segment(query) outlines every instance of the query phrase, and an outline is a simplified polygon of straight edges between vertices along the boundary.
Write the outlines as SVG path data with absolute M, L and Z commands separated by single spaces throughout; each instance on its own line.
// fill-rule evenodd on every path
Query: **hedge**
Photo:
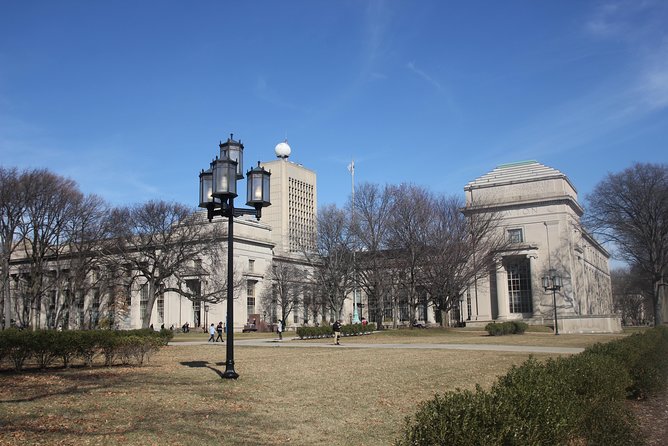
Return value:
M 668 371 L 668 327 L 657 327 L 649 331 L 605 344 L 598 344 L 577 355 L 540 362 L 532 357 L 521 365 L 513 367 L 486 392 L 479 387 L 474 391 L 458 390 L 445 393 L 423 403 L 414 415 L 406 418 L 405 427 L 396 445 L 540 445 L 544 444 L 561 445 L 581 444 L 600 445 L 626 445 L 643 444 L 637 425 L 624 402 L 625 398 L 649 393 L 665 388 Z
M 312 327 L 298 327 L 295 332 L 300 339 L 308 339 L 328 337 L 333 337 L 333 332 L 332 327 L 328 325 L 322 325 L 324 326 Z M 362 334 L 368 334 L 376 330 L 376 325 L 373 323 L 369 323 L 365 325 L 360 323 L 356 324 L 342 325 L 341 330 L 342 336 L 354 336 Z
M 7 329 L 0 332 L 0 365 L 4 360 L 9 360 L 14 370 L 18 372 L 22 371 L 26 362 L 31 359 L 35 361 L 40 369 L 48 367 L 59 360 L 64 367 L 69 367 L 74 359 L 80 359 L 87 366 L 92 366 L 95 359 L 98 355 L 104 355 L 105 365 L 110 366 L 118 359 L 124 364 L 135 363 L 140 366 L 147 360 L 173 337 L 173 333 L 167 329 L 158 332 L 148 329 L 124 331 L 95 330 L 87 331 L 65 331 L 43 330 L 34 331 Z
M 490 336 L 500 336 L 508 334 L 523 334 L 526 330 L 528 328 L 528 324 L 520 321 L 508 321 L 501 323 L 495 323 L 493 322 L 486 325 L 485 329 Z

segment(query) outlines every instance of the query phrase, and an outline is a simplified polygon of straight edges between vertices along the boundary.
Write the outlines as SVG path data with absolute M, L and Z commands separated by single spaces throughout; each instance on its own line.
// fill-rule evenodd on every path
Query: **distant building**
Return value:
M 465 185 L 466 201 L 465 213 L 494 212 L 501 216 L 501 228 L 512 243 L 509 251 L 498 253 L 496 265 L 468 288 L 466 298 L 467 305 L 463 315 L 469 324 L 484 324 L 488 322 L 520 319 L 532 323 L 551 324 L 554 315 L 552 291 L 544 291 L 541 280 L 552 268 L 563 278 L 563 286 L 556 294 L 559 331 L 564 333 L 577 332 L 615 332 L 621 330 L 620 318 L 613 311 L 609 265 L 610 254 L 579 225 L 583 210 L 578 202 L 576 189 L 564 173 L 534 161 L 502 165 Z
M 551 325 L 554 316 L 551 291 L 543 290 L 541 279 L 552 268 L 563 277 L 563 286 L 557 293 L 557 310 L 560 332 L 615 332 L 621 329 L 619 317 L 613 315 L 608 253 L 579 224 L 584 209 L 578 204 L 576 190 L 567 177 L 557 170 L 532 161 L 500 166 L 465 186 L 466 200 L 465 215 L 494 212 L 500 216 L 500 228 L 512 243 L 506 251 L 496 253 L 496 265 L 482 272 L 464 292 L 465 301 L 448 316 L 452 322 L 462 320 L 468 324 L 483 326 L 491 321 L 522 320 L 532 323 Z M 234 219 L 234 260 L 236 281 L 234 313 L 235 330 L 241 330 L 246 323 L 273 325 L 281 315 L 276 305 L 277 280 L 272 269 L 287 265 L 308 272 L 289 284 L 296 289 L 295 306 L 285 322 L 288 328 L 340 317 L 350 323 L 354 318 L 352 291 L 344 305 L 342 315 L 334 315 L 314 298 L 319 292 L 312 282 L 314 265 L 306 261 L 304 252 L 312 252 L 316 242 L 317 198 L 316 173 L 288 159 L 291 149 L 285 141 L 274 147 L 277 160 L 260 163 L 270 173 L 271 206 L 263 209 L 260 222 L 249 216 Z M 90 328 L 107 325 L 123 329 L 141 327 L 141 315 L 148 303 L 148 288 L 142 279 L 132 280 L 133 272 L 123 270 L 94 272 L 89 290 L 71 290 L 65 277 L 69 269 L 67 255 L 55 258 L 50 266 L 58 280 L 34 307 L 19 309 L 21 292 L 30 274 L 30 258 L 22 257 L 13 258 L 11 291 L 22 321 L 38 328 Z M 206 304 L 200 299 L 190 300 L 173 291 L 166 291 L 152 309 L 151 324 L 156 328 L 161 326 L 178 328 L 187 322 L 192 329 L 226 320 L 226 303 Z M 411 314 L 400 289 L 388 286 L 387 308 L 378 308 L 358 293 L 355 304 L 360 317 L 378 316 L 394 325 L 406 325 L 412 320 L 427 324 L 435 322 L 436 316 L 429 306 L 426 291 L 421 290 L 415 316 Z M 212 259 L 198 259 L 181 276 L 189 288 L 204 294 L 213 290 L 212 277 L 201 274 L 202 266 Z M 202 224 L 227 227 L 226 218 L 218 217 L 209 223 L 202 212 Z M 391 283 L 392 253 L 383 255 L 389 265 L 387 281 Z M 212 274 L 226 274 L 222 266 Z
M 303 253 L 304 249 L 313 250 L 315 241 L 317 198 L 316 173 L 287 159 L 292 151 L 287 141 L 278 144 L 275 149 L 278 160 L 261 163 L 264 168 L 271 172 L 270 198 L 272 205 L 263 211 L 263 221 L 272 228 L 272 236 L 277 254 Z

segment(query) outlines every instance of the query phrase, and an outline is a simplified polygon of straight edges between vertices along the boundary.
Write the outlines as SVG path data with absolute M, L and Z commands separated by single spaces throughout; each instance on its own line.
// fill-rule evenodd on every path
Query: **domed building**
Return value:
M 527 161 L 502 165 L 467 184 L 464 189 L 466 196 L 465 214 L 493 213 L 499 216 L 499 225 L 509 243 L 496 257 L 496 265 L 476 279 L 466 292 L 466 303 L 463 316 L 469 325 L 482 325 L 492 321 L 523 320 L 530 323 L 554 325 L 555 313 L 559 332 L 621 332 L 621 322 L 613 310 L 609 264 L 610 255 L 579 223 L 584 211 L 577 199 L 577 191 L 566 175 L 557 170 L 534 161 Z

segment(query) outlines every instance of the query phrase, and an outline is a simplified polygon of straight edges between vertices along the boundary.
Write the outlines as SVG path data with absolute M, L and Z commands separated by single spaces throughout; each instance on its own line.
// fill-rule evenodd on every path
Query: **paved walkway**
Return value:
M 477 344 L 434 344 L 430 343 L 410 344 L 390 344 L 352 343 L 346 344 L 345 340 L 338 346 L 331 343 L 322 343 L 300 342 L 299 340 L 257 339 L 234 340 L 235 347 L 244 347 L 248 346 L 257 347 L 306 348 L 362 349 L 366 348 L 383 349 L 415 349 L 484 351 L 538 353 L 559 354 L 574 354 L 581 353 L 585 349 L 574 347 L 558 347 L 515 345 Z M 186 341 L 184 342 L 169 342 L 172 346 L 185 345 L 198 345 L 225 346 L 225 343 L 209 343 L 205 341 Z

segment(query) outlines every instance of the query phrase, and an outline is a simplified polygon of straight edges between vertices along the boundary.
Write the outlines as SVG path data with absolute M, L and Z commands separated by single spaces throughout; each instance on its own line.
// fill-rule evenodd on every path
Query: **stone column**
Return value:
M 507 272 L 502 261 L 496 263 L 496 282 L 498 319 L 508 319 L 510 314 L 509 307 L 508 285 L 507 276 Z

